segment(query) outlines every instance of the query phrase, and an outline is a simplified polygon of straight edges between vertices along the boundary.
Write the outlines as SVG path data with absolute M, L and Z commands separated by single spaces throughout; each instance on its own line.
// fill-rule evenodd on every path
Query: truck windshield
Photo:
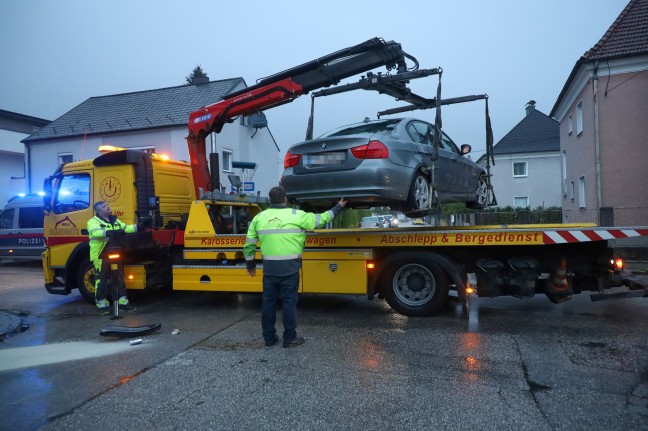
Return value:
M 87 174 L 72 174 L 60 177 L 54 196 L 54 204 L 53 209 L 56 214 L 66 213 L 85 209 L 89 207 L 90 191 L 90 176 Z

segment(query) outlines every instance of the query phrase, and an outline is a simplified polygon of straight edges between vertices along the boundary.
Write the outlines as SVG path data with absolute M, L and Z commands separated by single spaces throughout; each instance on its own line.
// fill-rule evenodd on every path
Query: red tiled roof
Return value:
M 581 61 L 588 61 L 623 56 L 629 56 L 648 53 L 648 0 L 631 0 L 617 18 L 600 40 L 589 50 L 582 56 Z
M 648 54 L 648 0 L 631 0 L 600 40 L 577 61 L 554 105 L 549 116 L 553 118 L 563 98 L 582 65 L 608 59 L 623 57 L 629 57 Z

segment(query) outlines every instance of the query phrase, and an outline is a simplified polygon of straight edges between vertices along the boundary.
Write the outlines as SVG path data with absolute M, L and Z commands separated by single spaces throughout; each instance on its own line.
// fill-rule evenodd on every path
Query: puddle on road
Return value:
M 36 346 L 12 348 L 0 350 L 0 372 L 22 368 L 26 368 L 69 361 L 110 355 L 122 352 L 132 348 L 127 341 L 111 343 L 101 342 L 71 342 L 47 344 Z

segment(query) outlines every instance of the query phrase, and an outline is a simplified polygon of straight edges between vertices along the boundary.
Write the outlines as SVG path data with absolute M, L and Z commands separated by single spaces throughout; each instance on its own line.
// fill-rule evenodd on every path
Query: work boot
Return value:
M 127 304 L 119 304 L 119 310 L 133 312 L 131 311 L 136 311 L 137 309 L 136 307 L 129 303 L 125 303 Z
M 270 347 L 274 345 L 278 342 L 279 338 L 276 334 L 273 339 L 269 341 L 267 341 L 266 339 L 265 344 L 266 347 Z
M 99 307 L 98 309 L 101 315 L 109 315 L 110 313 L 110 307 L 106 306 L 102 307 Z
M 301 345 L 306 341 L 303 337 L 297 337 L 292 340 L 288 341 L 284 340 L 283 345 L 284 348 L 295 347 Z

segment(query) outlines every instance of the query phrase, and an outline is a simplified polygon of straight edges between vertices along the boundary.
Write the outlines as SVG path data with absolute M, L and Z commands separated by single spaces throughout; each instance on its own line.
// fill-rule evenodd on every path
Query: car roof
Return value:
M 20 195 L 12 197 L 6 204 L 3 209 L 6 209 L 19 207 L 34 206 L 43 206 L 43 197 L 39 195 L 33 194 L 21 196 Z

